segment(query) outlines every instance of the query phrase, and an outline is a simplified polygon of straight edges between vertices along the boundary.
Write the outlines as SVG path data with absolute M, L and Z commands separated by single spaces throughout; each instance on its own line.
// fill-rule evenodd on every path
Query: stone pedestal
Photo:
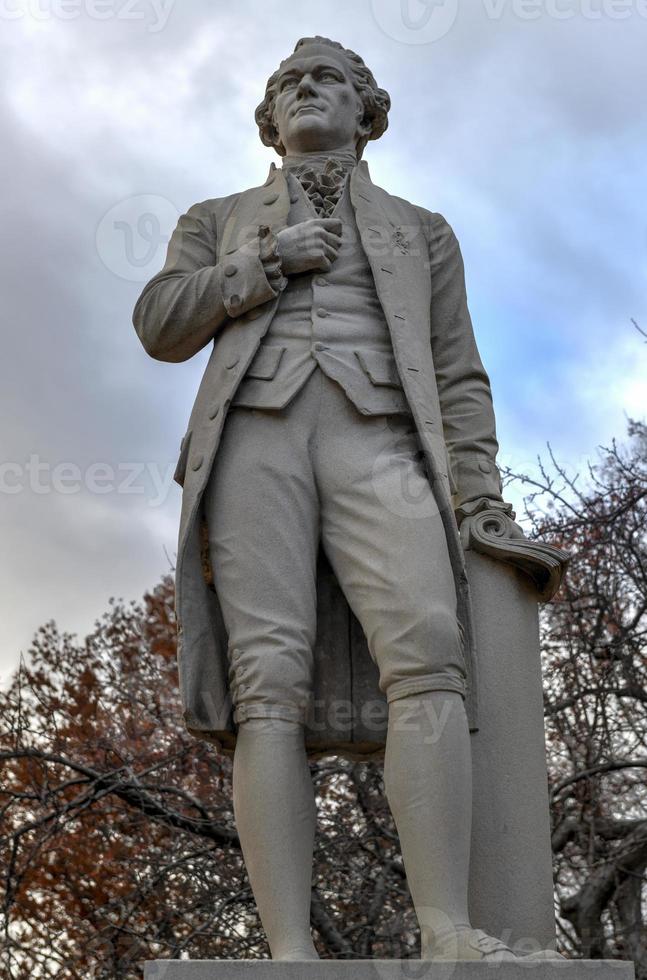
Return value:
M 469 550 L 466 555 L 477 633 L 479 728 L 472 736 L 473 788 L 474 795 L 470 884 L 470 912 L 473 923 L 513 947 L 522 942 L 521 950 L 555 947 L 555 925 L 549 804 L 545 745 L 537 596 L 529 578 L 511 566 Z
M 424 963 L 419 960 L 325 961 L 302 963 L 275 963 L 271 961 L 154 961 L 146 964 L 143 980 L 635 980 L 633 964 L 616 961 L 534 961 L 485 965 L 480 963 Z

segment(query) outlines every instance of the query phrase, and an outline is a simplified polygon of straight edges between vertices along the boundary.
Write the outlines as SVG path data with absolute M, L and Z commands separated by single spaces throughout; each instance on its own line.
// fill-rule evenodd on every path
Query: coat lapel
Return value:
M 390 328 L 394 345 L 405 332 L 409 344 L 412 330 L 421 330 L 421 337 L 429 341 L 429 315 L 431 292 L 427 253 L 423 229 L 418 221 L 412 222 L 413 209 L 409 206 L 405 211 L 397 200 L 372 183 L 366 162 L 362 160 L 352 172 L 350 182 L 351 198 L 362 243 L 372 270 L 378 295 Z
M 422 429 L 432 442 L 440 420 L 440 412 L 435 386 L 429 382 L 434 375 L 430 339 L 430 312 L 431 288 L 426 240 L 420 222 L 413 220 L 416 215 L 410 205 L 405 211 L 401 204 L 372 183 L 365 163 L 361 162 L 351 175 L 351 198 L 362 243 L 372 270 L 378 296 L 389 327 L 394 354 L 406 395 L 415 412 L 420 411 Z

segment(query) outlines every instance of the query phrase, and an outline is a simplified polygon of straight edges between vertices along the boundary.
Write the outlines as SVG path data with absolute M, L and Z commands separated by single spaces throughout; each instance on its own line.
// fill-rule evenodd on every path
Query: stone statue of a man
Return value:
M 482 509 L 505 511 L 496 463 L 497 443 L 489 382 L 478 353 L 468 311 L 459 245 L 446 219 L 374 186 L 361 156 L 367 142 L 385 133 L 390 100 L 359 56 L 327 38 L 303 38 L 270 79 L 256 117 L 262 141 L 283 157 L 262 186 L 195 205 L 178 221 L 163 270 L 144 288 L 133 321 L 147 353 L 163 361 L 182 362 L 210 343 L 212 349 L 181 450 L 176 478 L 184 487 L 177 569 L 178 638 L 181 688 L 187 727 L 197 734 L 230 746 L 235 732 L 234 809 L 245 861 L 273 959 L 317 959 L 308 924 L 316 807 L 302 729 L 311 697 L 316 616 L 316 557 L 320 542 L 350 606 L 361 624 L 389 706 L 384 785 L 398 830 L 410 890 L 421 927 L 423 959 L 515 959 L 504 943 L 471 926 L 467 909 L 471 798 L 469 732 L 464 702 L 472 641 L 468 591 L 457 524 Z

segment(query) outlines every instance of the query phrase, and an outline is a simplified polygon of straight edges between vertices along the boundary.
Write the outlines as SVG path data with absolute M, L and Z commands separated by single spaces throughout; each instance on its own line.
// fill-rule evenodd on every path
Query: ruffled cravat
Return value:
M 284 159 L 284 169 L 288 169 L 300 182 L 313 204 L 318 215 L 322 217 L 330 217 L 343 191 L 347 175 L 358 162 L 352 153 L 340 155 L 314 155 L 310 157 L 288 157 Z

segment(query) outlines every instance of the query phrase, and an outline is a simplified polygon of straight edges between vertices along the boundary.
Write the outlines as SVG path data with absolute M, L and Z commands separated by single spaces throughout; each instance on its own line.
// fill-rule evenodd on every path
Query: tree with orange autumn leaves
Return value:
M 50 624 L 38 630 L 28 657 L 1 696 L 0 767 L 1 949 L 3 972 L 8 978 L 140 978 L 143 960 L 158 958 L 256 958 L 268 955 L 242 860 L 231 807 L 231 761 L 184 731 L 177 690 L 172 579 L 166 576 L 139 604 L 114 603 L 83 642 Z M 569 550 L 574 556 L 563 588 L 541 616 L 559 942 L 567 956 L 634 958 L 640 980 L 647 980 L 647 935 L 643 916 L 647 852 L 647 426 L 631 422 L 627 445 L 606 448 L 582 482 L 553 464 L 534 479 L 524 478 L 527 495 L 526 531 Z M 319 800 L 319 827 L 313 879 L 312 927 L 321 956 L 337 958 L 406 958 L 416 954 L 417 931 L 393 823 L 385 800 L 380 766 L 329 759 L 310 764 Z

